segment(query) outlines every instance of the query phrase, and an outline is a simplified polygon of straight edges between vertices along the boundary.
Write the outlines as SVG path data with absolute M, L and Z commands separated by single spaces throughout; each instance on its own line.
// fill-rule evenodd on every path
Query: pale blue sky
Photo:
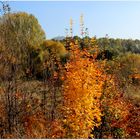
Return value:
M 89 35 L 91 36 L 104 37 L 106 33 L 107 34 L 111 37 L 116 38 L 127 38 L 140 39 L 140 2 L 126 1 L 71 1 L 59 1 L 61 2 L 55 1 L 23 1 L 25 2 L 17 1 L 11 1 L 10 4 L 12 11 L 23 11 L 34 14 L 35 15 L 45 32 L 48 39 L 57 36 L 65 36 L 65 28 L 69 28 L 69 22 L 70 18 L 72 18 L 74 22 L 73 28 L 74 32 L 74 35 L 80 35 L 80 27 L 79 25 L 81 12 L 82 13 L 84 14 L 84 19 L 85 25 L 89 30 Z

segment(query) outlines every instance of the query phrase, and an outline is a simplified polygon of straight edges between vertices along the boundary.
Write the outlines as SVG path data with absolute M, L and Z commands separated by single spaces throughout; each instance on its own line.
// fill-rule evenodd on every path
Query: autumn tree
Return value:
M 43 31 L 38 23 L 37 19 L 32 15 L 29 15 L 25 13 L 8 13 L 4 12 L 4 13 L 5 14 L 0 17 L 0 43 L 1 41 L 0 48 L 0 72 L 1 70 L 0 77 L 0 88 L 2 88 L 3 94 L 1 94 L 2 107 L 4 112 L 3 113 L 3 118 L 0 123 L 2 123 L 3 124 L 1 137 L 4 138 L 9 138 L 22 137 L 21 134 L 23 128 L 22 127 L 23 123 L 21 122 L 22 118 L 27 112 L 23 112 L 26 106 L 27 105 L 22 103 L 26 103 L 25 98 L 20 98 L 19 100 L 19 95 L 20 97 L 21 93 L 20 89 L 18 89 L 18 84 L 22 84 L 24 83 L 20 81 L 22 77 L 26 75 L 28 69 L 28 73 L 33 67 L 32 63 L 33 61 L 34 56 L 34 51 L 44 39 L 45 35 Z
M 20 13 L 9 13 L 2 16 L 1 17 L 0 27 L 1 33 L 1 37 L 4 41 L 4 45 L 7 53 L 8 57 L 12 57 L 12 59 L 18 60 L 18 66 L 22 67 L 19 69 L 24 72 L 24 73 L 29 75 L 29 71 L 31 74 L 32 70 L 33 72 L 34 66 L 33 60 L 36 54 L 36 50 L 43 41 L 45 38 L 45 34 L 38 22 L 36 18 L 32 15 L 22 12 L 18 12 Z
M 62 120 L 65 131 L 65 138 L 88 138 L 90 135 L 91 130 L 96 126 L 100 125 L 101 119 L 100 103 L 99 102 L 101 95 L 102 88 L 103 82 L 103 78 L 104 78 L 102 70 L 101 71 L 102 66 L 98 64 L 95 60 L 90 58 L 90 55 L 86 50 L 82 51 L 78 48 L 78 46 L 73 44 L 73 42 L 71 42 L 70 59 L 68 63 L 65 65 L 66 69 L 65 80 L 63 86 L 63 94 L 62 116 Z
M 96 136 L 96 138 L 124 138 L 139 137 L 139 130 L 138 132 L 139 126 L 135 124 L 137 123 L 135 122 L 139 122 L 138 116 L 139 112 L 139 99 L 137 95 L 138 95 L 139 87 L 139 64 L 138 66 L 139 60 L 139 55 L 129 53 L 122 56 L 118 57 L 114 60 L 110 61 L 107 61 L 106 64 L 105 69 L 107 77 L 106 81 L 104 83 L 103 89 L 103 93 L 101 99 L 101 105 L 102 111 L 104 115 L 102 117 L 102 122 L 101 126 L 95 129 L 94 133 Z
M 102 122 L 100 126 L 99 127 L 95 129 L 94 133 L 96 136 L 96 138 L 126 138 L 127 136 L 127 131 L 126 133 L 127 128 L 128 120 L 130 112 L 131 104 L 131 103 L 124 98 L 123 94 L 124 94 L 122 89 L 119 88 L 119 84 L 118 83 L 117 78 L 112 75 L 107 75 L 107 78 L 105 82 L 103 87 L 103 91 L 101 99 L 101 109 L 103 114 L 102 118 Z

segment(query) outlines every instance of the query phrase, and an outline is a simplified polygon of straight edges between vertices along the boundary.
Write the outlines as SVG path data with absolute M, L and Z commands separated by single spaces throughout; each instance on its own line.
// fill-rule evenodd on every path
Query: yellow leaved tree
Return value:
M 69 62 L 65 65 L 66 69 L 65 78 L 66 78 L 63 85 L 63 103 L 62 110 L 61 110 L 63 115 L 62 120 L 65 131 L 65 138 L 86 138 L 91 137 L 90 133 L 94 127 L 100 125 L 101 119 L 102 113 L 101 115 L 100 104 L 100 99 L 102 91 L 102 87 L 104 82 L 104 77 L 102 69 L 103 69 L 103 65 L 99 64 L 100 63 L 95 60 L 95 57 L 90 55 L 87 50 L 80 50 L 77 45 L 72 42 L 71 41 L 70 48 L 71 48 L 70 53 L 70 57 L 71 55 Z

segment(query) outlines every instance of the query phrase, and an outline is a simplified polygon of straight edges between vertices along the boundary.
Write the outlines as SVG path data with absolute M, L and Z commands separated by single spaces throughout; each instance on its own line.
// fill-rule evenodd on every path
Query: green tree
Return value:
M 37 49 L 43 41 L 45 39 L 45 35 L 38 22 L 36 18 L 32 15 L 30 15 L 26 13 L 3 13 L 5 14 L 0 17 L 0 72 L 0 88 L 4 91 L 0 98 L 1 102 L 2 101 L 1 105 L 2 104 L 4 112 L 2 112 L 3 116 L 3 120 L 0 120 L 0 123 L 3 124 L 2 127 L 1 137 L 7 137 L 3 135 L 8 135 L 12 137 L 11 135 L 15 136 L 16 135 L 20 136 L 20 130 L 18 126 L 19 122 L 21 119 L 19 114 L 25 112 L 27 113 L 24 108 L 23 106 L 20 112 L 19 107 L 20 109 L 19 104 L 23 101 L 25 104 L 25 99 L 21 99 L 21 102 L 19 102 L 17 96 L 18 88 L 17 86 L 21 77 L 25 75 L 27 70 L 31 71 L 35 65 L 34 60 L 34 59 L 37 54 Z M 21 82 L 22 86 L 23 82 Z M 15 134 L 15 130 L 16 128 L 16 132 Z
M 50 40 L 45 40 L 41 45 L 39 49 L 38 50 L 38 56 L 36 58 L 36 69 L 35 69 L 37 78 L 43 78 L 43 74 L 44 72 L 42 71 L 47 71 L 47 73 L 45 72 L 48 76 L 51 75 L 53 75 L 52 71 L 57 71 L 58 67 L 59 67 L 57 63 L 61 64 L 64 63 L 65 60 L 67 55 L 67 52 L 63 44 L 62 43 Z
M 34 65 L 33 64 L 33 59 L 36 55 L 36 53 L 35 53 L 37 49 L 44 40 L 45 38 L 45 34 L 38 22 L 38 21 L 33 15 L 22 12 L 18 12 L 20 13 L 9 13 L 4 15 L 0 17 L 0 40 L 2 40 L 5 51 L 9 57 L 15 59 L 15 63 L 21 65 L 21 67 L 24 72 L 25 73 L 33 70 Z

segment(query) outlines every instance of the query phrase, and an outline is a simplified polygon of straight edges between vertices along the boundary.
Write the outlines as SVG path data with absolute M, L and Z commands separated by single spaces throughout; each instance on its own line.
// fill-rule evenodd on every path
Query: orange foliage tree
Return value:
M 71 48 L 70 53 L 70 59 L 68 63 L 66 64 L 65 69 L 66 67 L 65 80 L 63 86 L 63 99 L 62 114 L 62 120 L 63 126 L 65 130 L 65 138 L 86 138 L 90 137 L 91 130 L 95 127 L 93 126 L 99 126 L 101 121 L 101 117 L 102 115 L 100 109 L 100 103 L 99 101 L 101 96 L 103 83 L 104 83 L 104 77 L 102 69 L 103 67 L 96 62 L 95 58 L 88 53 L 88 51 L 84 50 L 80 50 L 77 45 L 72 42 L 71 41 L 70 48 Z
M 114 74 L 106 74 L 106 79 L 104 83 L 102 96 L 101 99 L 101 109 L 103 114 L 102 119 L 102 125 L 101 123 L 100 127 L 96 128 L 94 132 L 93 132 L 96 136 L 94 137 L 99 138 L 127 138 L 129 134 L 128 131 L 129 120 L 131 112 L 130 110 L 131 110 L 133 106 L 132 105 L 124 96 L 124 92 L 122 88 L 120 88 L 120 84 L 118 80 L 118 77 Z M 110 69 L 109 67 L 108 69 Z M 107 71 L 107 68 L 106 69 Z

